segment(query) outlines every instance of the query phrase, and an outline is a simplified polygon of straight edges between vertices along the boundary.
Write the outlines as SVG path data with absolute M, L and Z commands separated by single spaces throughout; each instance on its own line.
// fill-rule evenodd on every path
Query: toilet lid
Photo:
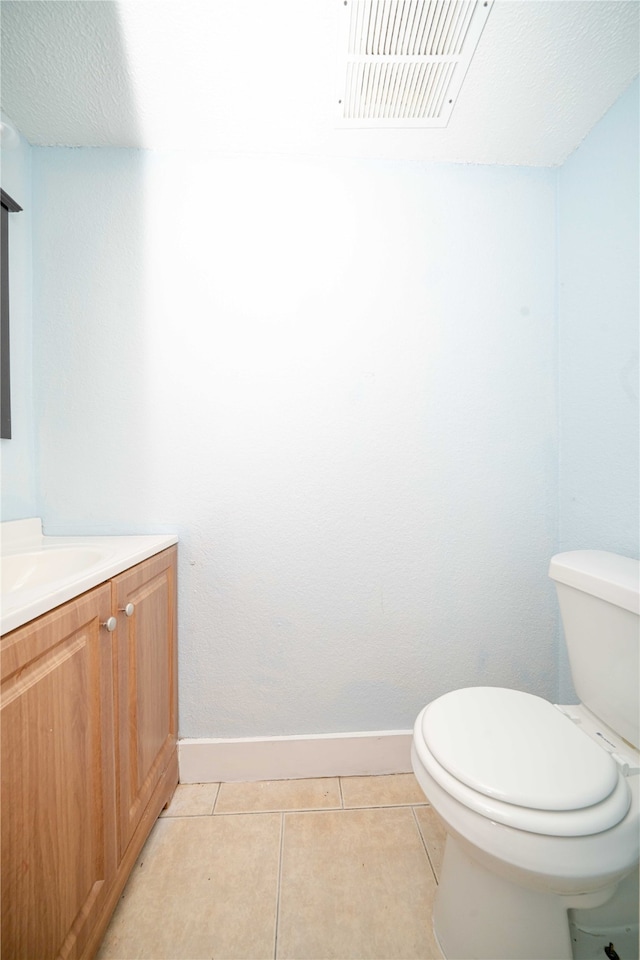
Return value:
M 432 702 L 423 713 L 422 732 L 426 745 L 440 765 L 458 780 L 480 793 L 507 803 L 539 810 L 569 811 L 576 810 L 599 803 L 611 794 L 618 782 L 618 768 L 609 754 L 586 735 L 567 717 L 542 698 L 510 689 L 490 687 L 474 687 L 453 691 Z

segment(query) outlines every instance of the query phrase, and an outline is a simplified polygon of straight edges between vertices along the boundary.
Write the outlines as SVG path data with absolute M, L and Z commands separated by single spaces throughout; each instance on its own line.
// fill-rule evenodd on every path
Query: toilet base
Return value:
M 448 833 L 440 880 L 434 906 L 434 930 L 445 960 L 573 960 L 568 909 L 577 906 L 583 898 L 563 896 L 531 889 L 515 884 L 491 871 L 468 854 L 464 845 Z
M 569 910 L 569 920 L 575 960 L 604 960 L 605 950 L 609 943 L 613 943 L 615 951 L 620 957 L 631 958 L 640 956 L 640 876 L 637 868 L 621 881 L 614 896 L 602 906 L 584 910 L 575 909 Z

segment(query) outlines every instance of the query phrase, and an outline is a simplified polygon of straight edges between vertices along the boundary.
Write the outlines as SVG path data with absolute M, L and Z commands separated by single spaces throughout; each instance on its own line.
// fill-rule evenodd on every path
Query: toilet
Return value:
M 532 694 L 499 687 L 472 687 L 451 691 L 428 704 L 417 717 L 412 740 L 412 767 L 423 792 L 444 823 L 447 837 L 433 914 L 434 931 L 445 960 L 567 960 L 584 955 L 605 957 L 598 935 L 624 958 L 610 931 L 623 931 L 620 936 L 637 937 L 637 882 L 640 841 L 640 732 L 639 727 L 640 561 L 601 551 L 573 551 L 554 556 L 548 574 L 555 582 L 574 684 L 580 704 L 556 705 Z M 585 936 L 591 945 L 581 954 L 581 929 L 597 928 Z

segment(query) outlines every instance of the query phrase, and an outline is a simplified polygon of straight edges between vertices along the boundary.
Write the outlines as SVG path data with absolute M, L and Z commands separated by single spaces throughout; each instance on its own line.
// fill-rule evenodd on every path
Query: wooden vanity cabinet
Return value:
M 2 960 L 36 960 L 61 956 L 80 957 L 91 938 L 93 921 L 104 909 L 116 874 L 114 737 L 111 635 L 101 625 L 111 613 L 111 590 L 107 584 L 90 592 L 2 638 L 1 778 L 2 782 Z
M 124 856 L 144 812 L 150 803 L 161 779 L 170 766 L 173 757 L 176 764 L 177 713 L 176 622 L 176 549 L 172 548 L 121 574 L 112 581 L 113 603 L 118 617 L 116 671 L 118 802 L 118 833 L 119 857 Z M 154 820 L 164 803 L 164 799 L 154 814 Z M 174 787 L 178 778 L 176 765 Z
M 2 928 L 0 946 L 1 960 L 89 960 L 94 956 L 133 865 L 158 814 L 171 797 L 178 779 L 176 736 L 176 550 L 174 546 L 1 638 L 0 645 L 1 713 Z M 104 625 L 112 615 L 118 619 L 115 631 L 109 632 Z M 130 617 L 123 611 L 128 602 L 135 605 Z

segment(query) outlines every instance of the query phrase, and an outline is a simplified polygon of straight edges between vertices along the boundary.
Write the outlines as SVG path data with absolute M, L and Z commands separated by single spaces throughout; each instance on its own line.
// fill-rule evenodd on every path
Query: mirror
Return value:
M 0 206 L 1 218 L 0 251 L 1 266 L 0 271 L 1 311 L 0 322 L 0 438 L 5 439 L 11 439 L 11 403 L 10 370 L 9 273 L 9 213 L 18 212 L 22 209 L 5 191 L 1 189 Z

